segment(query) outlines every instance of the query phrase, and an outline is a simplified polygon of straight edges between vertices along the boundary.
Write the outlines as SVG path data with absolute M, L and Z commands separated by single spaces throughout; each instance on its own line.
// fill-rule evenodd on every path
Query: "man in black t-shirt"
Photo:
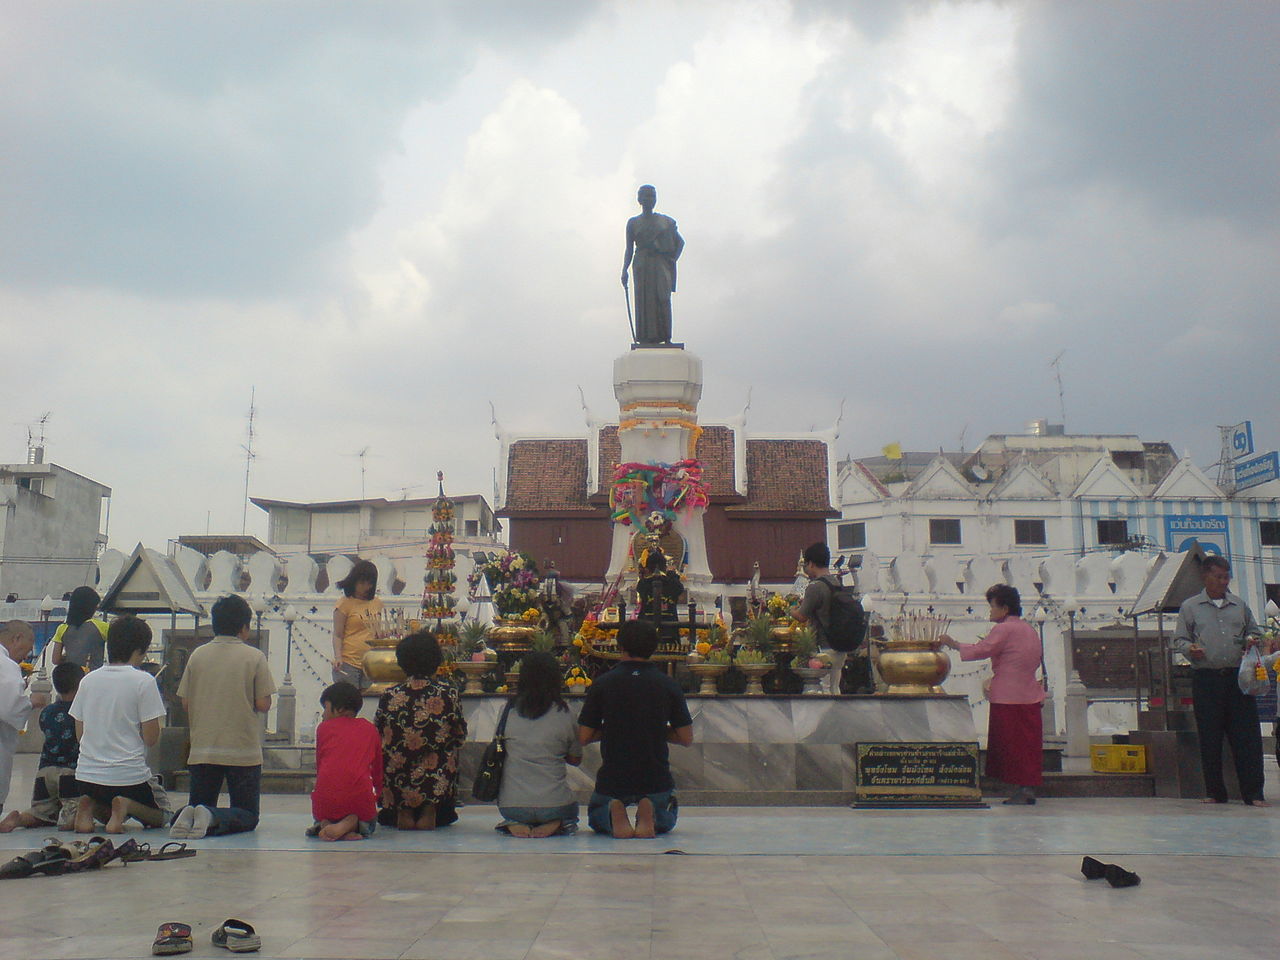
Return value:
M 692 720 L 679 685 L 650 660 L 658 645 L 658 634 L 652 623 L 628 620 L 618 630 L 618 643 L 626 658 L 614 669 L 599 677 L 589 689 L 579 719 L 579 737 L 584 745 L 600 739 L 602 762 L 588 807 L 588 821 L 593 830 L 619 838 L 651 838 L 674 828 L 678 809 L 668 759 L 668 743 L 689 746 L 692 742 Z M 636 808 L 634 826 L 626 809 L 633 804 Z

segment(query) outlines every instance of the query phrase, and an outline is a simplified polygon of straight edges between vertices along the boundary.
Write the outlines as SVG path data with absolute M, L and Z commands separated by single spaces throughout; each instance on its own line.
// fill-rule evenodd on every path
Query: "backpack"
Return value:
M 821 579 L 830 592 L 827 622 L 822 630 L 826 646 L 838 652 L 851 652 L 861 645 L 867 633 L 867 622 L 864 610 L 852 587 L 837 586 L 825 577 Z

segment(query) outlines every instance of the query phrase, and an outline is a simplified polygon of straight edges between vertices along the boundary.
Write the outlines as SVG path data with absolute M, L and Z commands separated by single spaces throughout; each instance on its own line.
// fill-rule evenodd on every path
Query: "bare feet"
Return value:
M 93 813 L 93 801 L 87 797 L 81 797 L 78 801 L 74 825 L 74 829 L 77 834 L 93 834 L 95 831 Z
M 1257 807 L 1269 807 L 1271 803 L 1261 798 L 1250 800 L 1251 801 L 1245 801 L 1246 805 Z
M 646 797 L 639 800 L 636 810 L 636 820 L 634 834 L 635 838 L 651 839 L 656 837 L 655 814 L 652 802 Z
M 117 796 L 113 798 L 111 805 L 111 814 L 106 824 L 105 832 L 109 834 L 121 834 L 125 832 L 124 824 L 129 814 L 129 800 L 124 797 Z
M 352 831 L 340 838 L 343 841 L 360 841 L 366 839 L 358 831 Z
M 636 836 L 635 830 L 630 821 L 624 805 L 620 800 L 614 799 L 609 801 L 609 810 L 613 837 L 619 839 L 629 839 Z
M 425 808 L 422 816 L 418 818 L 415 824 L 415 829 L 421 830 L 432 831 L 436 828 L 436 810 L 434 804 L 428 804 Z
M 532 833 L 531 829 L 527 824 L 519 823 L 513 823 L 508 826 L 508 831 L 510 835 L 519 838 L 526 839 L 530 837 Z
M 530 830 L 529 836 L 533 838 L 546 838 L 555 835 L 559 830 L 561 826 L 561 821 L 556 820 L 538 825 Z
M 19 826 L 21 821 L 21 812 L 15 810 L 6 815 L 0 822 L 0 833 L 6 833 L 11 832 Z
M 1206 804 L 1224 804 L 1228 802 L 1227 800 L 1221 800 L 1211 797 L 1205 797 L 1199 802 Z
M 319 836 L 323 839 L 329 841 L 337 841 L 349 839 L 348 834 L 355 832 L 360 820 L 354 815 L 349 815 L 336 822 L 322 821 Z

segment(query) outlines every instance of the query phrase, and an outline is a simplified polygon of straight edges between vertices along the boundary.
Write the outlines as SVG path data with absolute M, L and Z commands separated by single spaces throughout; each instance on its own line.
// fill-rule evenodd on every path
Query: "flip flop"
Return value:
M 192 931 L 190 925 L 178 922 L 167 922 L 159 926 L 152 948 L 152 955 L 172 955 L 190 952 L 193 948 Z
M 136 841 L 131 841 L 135 846 L 131 849 L 125 850 L 130 845 L 127 843 L 120 848 L 120 859 L 126 863 L 140 862 L 150 859 L 152 855 L 150 842 L 144 842 L 139 843 Z
M 211 939 L 214 946 L 226 948 L 232 952 L 254 952 L 259 950 L 261 946 L 261 939 L 252 925 L 236 919 L 228 919 L 217 929 L 213 931 Z
M 182 859 L 196 856 L 197 851 L 188 849 L 186 843 L 170 841 L 162 845 L 159 850 L 148 857 L 149 861 L 160 861 Z

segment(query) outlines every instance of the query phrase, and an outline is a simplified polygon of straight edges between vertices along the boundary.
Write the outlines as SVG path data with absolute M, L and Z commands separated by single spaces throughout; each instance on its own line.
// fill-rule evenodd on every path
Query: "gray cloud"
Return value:
M 152 2 L 128 4 L 50 3 L 11 13 L 20 42 L 0 67 L 0 119 L 7 169 L 0 194 L 0 278 L 11 284 L 39 287 L 86 286 L 154 293 L 241 298 L 314 289 L 336 268 L 346 234 L 372 216 L 379 198 L 378 164 L 396 145 L 396 133 L 408 107 L 446 93 L 473 62 L 480 42 L 500 45 L 568 32 L 586 10 L 580 2 L 539 3 L 536 15 L 518 10 L 501 16 L 497 4 L 177 4 Z

